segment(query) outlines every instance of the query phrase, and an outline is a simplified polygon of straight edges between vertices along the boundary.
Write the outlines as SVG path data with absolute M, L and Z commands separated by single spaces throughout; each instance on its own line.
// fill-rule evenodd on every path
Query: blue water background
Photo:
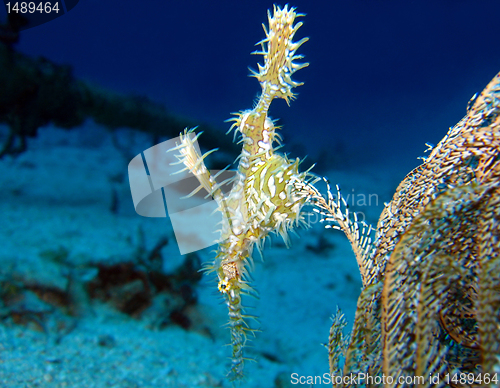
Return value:
M 270 115 L 284 125 L 282 133 L 294 156 L 316 155 L 338 165 L 359 168 L 364 166 L 396 164 L 408 169 L 417 164 L 417 157 L 423 154 L 426 142 L 435 144 L 465 113 L 467 102 L 475 92 L 479 92 L 500 69 L 500 2 L 496 0 L 389 1 L 312 1 L 296 0 L 292 5 L 305 14 L 304 25 L 297 34 L 297 40 L 307 35 L 310 39 L 299 51 L 311 65 L 296 74 L 294 78 L 305 83 L 298 90 L 299 98 L 288 108 L 284 100 L 273 103 Z M 260 24 L 267 21 L 266 10 L 273 7 L 271 1 L 116 1 L 83 0 L 66 15 L 46 24 L 23 32 L 17 49 L 31 55 L 42 55 L 57 63 L 73 65 L 75 76 L 121 92 L 148 96 L 177 113 L 227 129 L 228 125 L 223 122 L 233 112 L 250 108 L 260 89 L 256 80 L 248 77 L 248 67 L 255 68 L 261 56 L 251 56 L 255 43 L 265 36 Z

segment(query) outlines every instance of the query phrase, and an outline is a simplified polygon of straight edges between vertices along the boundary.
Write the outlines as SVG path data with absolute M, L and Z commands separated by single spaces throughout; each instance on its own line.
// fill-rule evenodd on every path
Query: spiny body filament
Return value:
M 231 334 L 232 358 L 231 374 L 234 379 L 242 378 L 244 359 L 243 350 L 248 334 L 254 334 L 247 321 L 251 316 L 245 315 L 241 301 L 242 295 L 255 293 L 248 281 L 248 275 L 252 262 L 252 252 L 255 245 L 260 251 L 269 232 L 279 233 L 288 244 L 288 231 L 299 224 L 304 224 L 302 209 L 309 198 L 307 191 L 302 188 L 314 177 L 308 172 L 299 172 L 300 159 L 292 160 L 275 152 L 275 145 L 280 139 L 273 121 L 268 116 L 268 110 L 273 98 L 284 98 L 288 104 L 295 96 L 291 90 L 301 84 L 290 79 L 294 73 L 309 64 L 295 62 L 302 57 L 295 52 L 308 38 L 295 42 L 291 41 L 302 23 L 295 23 L 295 18 L 302 15 L 295 13 L 294 8 L 281 8 L 274 6 L 273 15 L 268 13 L 269 27 L 264 29 L 266 36 L 260 43 L 262 50 L 256 54 L 264 55 L 264 64 L 258 66 L 259 71 L 251 74 L 260 81 L 262 92 L 254 109 L 236 113 L 231 127 L 241 136 L 242 150 L 238 159 L 238 167 L 230 192 L 224 195 L 202 161 L 207 155 L 200 156 L 194 146 L 188 131 L 181 135 L 181 143 L 177 147 L 179 160 L 197 177 L 201 185 L 217 202 L 218 208 L 223 214 L 221 237 L 214 262 L 205 266 L 205 272 L 214 272 L 218 278 L 218 289 L 224 296 L 229 312 L 229 326 Z M 301 181 L 305 185 L 296 185 Z

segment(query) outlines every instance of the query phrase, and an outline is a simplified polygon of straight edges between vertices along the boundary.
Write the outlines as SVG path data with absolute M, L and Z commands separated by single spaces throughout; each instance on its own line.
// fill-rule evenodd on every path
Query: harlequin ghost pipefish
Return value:
M 227 182 L 218 183 L 205 166 L 204 160 L 212 151 L 200 156 L 194 145 L 198 135 L 193 137 L 193 130 L 185 130 L 180 136 L 180 142 L 174 149 L 180 162 L 185 166 L 184 170 L 191 172 L 196 176 L 201 185 L 217 203 L 219 211 L 224 215 L 220 241 L 214 261 L 204 266 L 206 273 L 214 272 L 218 279 L 218 289 L 223 295 L 229 310 L 229 326 L 231 335 L 232 357 L 231 375 L 234 380 L 243 376 L 244 355 L 243 350 L 249 334 L 256 333 L 247 322 L 251 316 L 245 314 L 242 305 L 242 295 L 255 293 L 249 282 L 248 272 L 252 266 L 252 253 L 254 246 L 261 252 L 266 237 L 272 232 L 281 235 L 288 246 L 288 233 L 292 228 L 305 223 L 303 208 L 308 201 L 308 193 L 302 188 L 316 179 L 309 171 L 299 172 L 300 159 L 290 160 L 285 156 L 276 152 L 280 137 L 276 132 L 275 122 L 268 117 L 268 109 L 274 98 L 283 98 L 289 104 L 295 97 L 292 88 L 302 85 L 291 78 L 296 71 L 305 67 L 309 63 L 297 63 L 303 56 L 295 54 L 297 50 L 308 38 L 292 41 L 302 22 L 295 23 L 295 18 L 303 15 L 296 13 L 294 8 L 274 6 L 272 17 L 268 11 L 268 27 L 263 25 L 266 37 L 260 42 L 261 50 L 253 53 L 263 55 L 264 65 L 258 64 L 258 71 L 252 71 L 251 76 L 257 78 L 263 90 L 254 109 L 236 113 L 230 129 L 240 136 L 242 151 L 237 159 L 238 165 L 237 172 L 232 181 L 232 189 L 225 195 L 220 187 Z

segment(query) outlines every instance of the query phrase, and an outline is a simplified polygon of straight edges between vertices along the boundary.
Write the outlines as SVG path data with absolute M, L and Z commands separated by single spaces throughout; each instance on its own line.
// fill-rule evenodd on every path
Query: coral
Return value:
M 191 131 L 185 131 L 180 137 L 181 141 L 175 149 L 180 162 L 185 165 L 184 169 L 194 174 L 201 184 L 200 189 L 205 189 L 217 202 L 218 208 L 224 215 L 220 242 L 214 262 L 205 266 L 206 273 L 215 272 L 218 279 L 218 289 L 224 295 L 229 311 L 229 325 L 231 333 L 232 359 L 231 376 L 239 379 L 243 374 L 244 355 L 243 350 L 248 334 L 255 332 L 246 321 L 252 317 L 245 314 L 242 304 L 242 295 L 255 293 L 247 278 L 252 262 L 252 248 L 262 249 L 266 237 L 272 232 L 281 235 L 287 244 L 289 230 L 304 222 L 302 210 L 307 201 L 302 186 L 306 186 L 313 177 L 307 172 L 299 172 L 299 158 L 293 161 L 276 152 L 275 144 L 279 139 L 274 122 L 268 116 L 268 110 L 273 98 L 283 98 L 289 103 L 294 97 L 293 89 L 301 84 L 291 79 L 293 73 L 309 64 L 295 62 L 303 57 L 295 52 L 308 38 L 293 42 L 293 37 L 303 23 L 295 23 L 295 17 L 302 16 L 286 6 L 284 8 L 274 7 L 273 15 L 268 14 L 269 28 L 264 27 L 266 37 L 260 43 L 262 50 L 254 53 L 264 55 L 264 64 L 251 74 L 260 82 L 262 92 L 254 108 L 236 114 L 232 127 L 241 137 L 239 142 L 243 144 L 236 174 L 232 181 L 232 189 L 225 195 L 220 188 L 227 182 L 217 183 L 205 166 L 204 160 L 212 151 L 200 156 L 194 145 L 196 138 Z
M 24 152 L 27 146 L 27 138 L 37 136 L 38 129 L 50 123 L 69 130 L 80 125 L 88 118 L 112 131 L 118 128 L 126 127 L 148 133 L 155 137 L 166 136 L 174 137 L 183 127 L 195 125 L 193 121 L 180 118 L 170 112 L 163 106 L 145 97 L 121 95 L 77 79 L 73 76 L 71 67 L 56 64 L 44 58 L 32 58 L 15 51 L 11 46 L 18 40 L 18 30 L 12 26 L 12 19 L 8 25 L 0 25 L 0 107 L 0 124 L 7 124 L 8 132 L 0 144 L 0 158 L 6 155 L 14 155 Z M 207 124 L 201 124 L 200 128 L 213 134 L 214 138 L 207 138 L 207 146 L 211 147 L 217 137 L 217 145 L 229 150 L 234 149 L 231 142 L 217 136 L 218 130 Z
M 499 285 L 500 253 L 500 208 L 499 204 L 500 182 L 500 72 L 479 95 L 471 100 L 466 116 L 452 128 L 421 165 L 408 174 L 398 187 L 391 202 L 387 204 L 379 220 L 373 244 L 367 234 L 358 231 L 365 226 L 350 218 L 339 193 L 335 201 L 331 192 L 326 200 L 310 186 L 311 196 L 327 222 L 344 231 L 352 245 L 360 270 L 363 284 L 350 341 L 348 345 L 335 327 L 332 328 L 329 345 L 331 373 L 337 375 L 362 372 L 374 377 L 389 376 L 394 380 L 385 386 L 413 386 L 413 383 L 400 383 L 398 379 L 410 376 L 423 376 L 419 386 L 426 387 L 435 384 L 427 377 L 438 376 L 445 385 L 456 386 L 489 385 L 485 378 L 494 383 L 500 351 L 500 290 Z M 342 372 L 338 365 L 342 355 L 345 361 Z M 333 326 L 343 323 L 337 316 Z M 453 381 L 460 374 L 467 377 Z
M 94 313 L 94 307 L 106 303 L 110 308 L 146 322 L 148 326 L 155 329 L 174 324 L 178 325 L 186 329 L 194 329 L 191 316 L 196 314 L 197 300 L 196 286 L 202 276 L 200 272 L 201 261 L 196 253 L 186 255 L 183 262 L 170 273 L 164 273 L 163 268 L 164 257 L 161 250 L 169 243 L 167 237 L 161 237 L 153 247 L 147 248 L 143 231 L 138 229 L 137 244 L 125 255 L 115 255 L 111 257 L 96 257 L 89 255 L 80 255 L 77 259 L 71 250 L 61 245 L 54 248 L 41 250 L 36 259 L 30 260 L 3 259 L 4 266 L 0 272 L 0 321 L 6 324 L 13 323 L 33 326 L 39 330 L 61 336 L 67 332 L 59 330 L 60 325 L 68 326 L 76 325 L 80 317 Z

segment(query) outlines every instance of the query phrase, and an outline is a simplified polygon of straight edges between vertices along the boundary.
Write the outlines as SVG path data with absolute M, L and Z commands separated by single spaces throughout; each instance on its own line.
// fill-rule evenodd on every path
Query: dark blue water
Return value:
M 301 96 L 288 108 L 282 100 L 273 104 L 271 114 L 285 126 L 283 133 L 286 142 L 305 145 L 293 148 L 300 154 L 315 154 L 326 149 L 348 158 L 350 164 L 397 162 L 412 165 L 423 151 L 425 142 L 436 143 L 463 115 L 469 98 L 484 87 L 500 68 L 499 25 L 500 4 L 497 0 L 402 1 L 312 1 L 297 0 L 291 5 L 307 15 L 297 37 L 309 36 L 310 40 L 300 50 L 311 66 L 295 74 L 295 78 L 306 83 L 297 90 Z M 147 95 L 179 113 L 224 127 L 223 121 L 233 112 L 249 108 L 260 88 L 255 80 L 247 77 L 249 67 L 255 68 L 260 57 L 250 55 L 255 43 L 264 37 L 260 24 L 267 21 L 266 11 L 274 3 L 269 1 L 208 2 L 194 1 L 108 1 L 86 0 L 79 3 L 71 12 L 49 23 L 23 32 L 18 48 L 25 53 L 43 55 L 59 63 L 71 63 L 77 76 L 123 92 Z

